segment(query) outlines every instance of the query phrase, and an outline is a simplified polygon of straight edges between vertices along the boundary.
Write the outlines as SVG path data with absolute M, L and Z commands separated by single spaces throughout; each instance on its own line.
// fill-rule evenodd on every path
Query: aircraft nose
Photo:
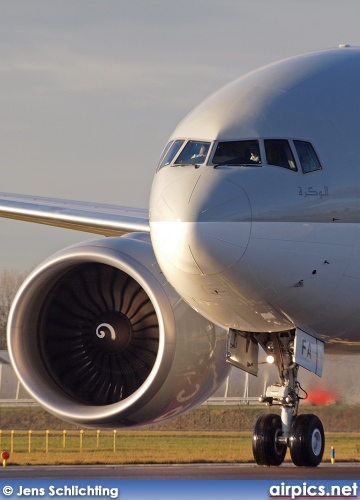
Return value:
M 151 212 L 151 232 L 155 251 L 162 262 L 166 262 L 186 273 L 207 275 L 221 272 L 231 267 L 240 260 L 246 249 L 250 237 L 251 221 L 251 207 L 247 196 L 243 188 L 230 179 L 220 178 L 217 171 L 213 169 L 210 175 L 194 172 L 181 175 L 167 183 L 158 194 L 157 202 Z

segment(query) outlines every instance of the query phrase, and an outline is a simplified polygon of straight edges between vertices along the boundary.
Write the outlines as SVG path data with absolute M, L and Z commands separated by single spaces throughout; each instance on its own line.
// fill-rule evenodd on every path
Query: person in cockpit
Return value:
M 250 146 L 250 161 L 251 161 L 255 163 L 260 163 L 260 153 L 258 145 L 254 144 Z
M 200 147 L 199 151 L 191 156 L 192 160 L 193 158 L 197 158 L 199 161 L 199 163 L 203 163 L 202 162 L 205 158 L 207 153 L 207 149 L 208 149 L 203 143 Z

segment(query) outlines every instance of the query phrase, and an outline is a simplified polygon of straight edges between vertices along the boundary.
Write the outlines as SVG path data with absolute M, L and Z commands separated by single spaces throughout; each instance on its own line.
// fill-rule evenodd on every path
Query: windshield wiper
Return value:
M 194 168 L 199 168 L 201 164 L 193 163 L 179 163 L 177 164 L 170 165 L 173 167 L 192 166 L 196 167 Z
M 257 166 L 261 166 L 261 163 L 249 163 L 243 162 L 239 163 L 233 162 L 223 162 L 213 166 L 213 168 L 216 168 L 220 166 L 237 166 L 248 167 Z
M 244 163 L 239 163 L 227 162 L 224 162 L 217 164 L 213 166 L 214 169 L 220 166 L 245 166 L 248 164 Z

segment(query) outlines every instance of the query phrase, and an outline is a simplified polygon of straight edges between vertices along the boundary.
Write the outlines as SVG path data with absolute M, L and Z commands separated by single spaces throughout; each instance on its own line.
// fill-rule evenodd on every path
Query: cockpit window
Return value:
M 175 161 L 175 165 L 193 165 L 202 164 L 205 162 L 210 145 L 210 142 L 196 141 L 188 141 L 188 142 Z
M 161 167 L 163 163 L 163 160 L 166 156 L 170 148 L 173 143 L 173 141 L 168 142 L 162 153 L 159 161 L 157 170 L 159 170 Z
M 294 143 L 299 159 L 303 173 L 306 173 L 323 169 L 313 147 L 309 142 L 294 140 Z
M 257 140 L 249 140 L 245 141 L 233 141 L 219 142 L 212 160 L 213 164 L 218 165 L 260 165 L 261 163 L 259 144 Z
M 164 151 L 164 154 L 162 159 L 159 165 L 159 169 L 167 165 L 169 165 L 176 155 L 180 149 L 184 142 L 184 140 L 175 140 L 175 141 L 168 143 Z
M 264 141 L 266 154 L 266 158 L 267 164 L 281 167 L 297 171 L 295 160 L 289 144 L 287 140 L 277 139 L 270 139 Z

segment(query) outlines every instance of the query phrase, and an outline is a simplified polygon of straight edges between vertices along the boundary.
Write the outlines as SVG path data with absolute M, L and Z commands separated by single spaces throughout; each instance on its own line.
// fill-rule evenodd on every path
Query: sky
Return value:
M 0 191 L 73 199 L 141 207 L 147 207 L 153 176 L 162 150 L 176 125 L 198 103 L 224 84 L 258 67 L 292 55 L 346 43 L 360 46 L 360 2 L 356 0 L 175 0 L 61 0 L 2 0 L 0 4 Z M 0 268 L 27 270 L 56 251 L 78 241 L 94 237 L 87 234 L 15 221 L 0 220 Z

